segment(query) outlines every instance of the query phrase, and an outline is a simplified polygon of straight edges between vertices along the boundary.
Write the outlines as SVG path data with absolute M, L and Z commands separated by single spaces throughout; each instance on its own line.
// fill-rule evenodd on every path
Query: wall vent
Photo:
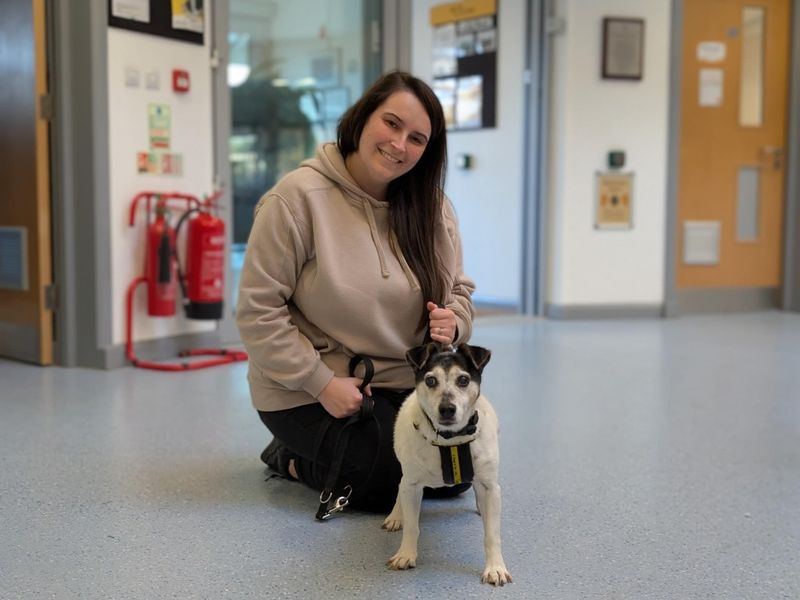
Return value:
M 685 221 L 683 234 L 683 263 L 689 265 L 719 265 L 720 245 L 720 221 Z
M 0 226 L 0 289 L 19 290 L 28 290 L 28 284 L 27 229 L 23 227 L 8 227 Z

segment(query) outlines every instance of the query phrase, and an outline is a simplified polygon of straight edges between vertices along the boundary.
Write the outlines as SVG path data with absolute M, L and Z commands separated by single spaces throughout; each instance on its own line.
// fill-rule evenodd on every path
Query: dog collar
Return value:
M 471 482 L 474 475 L 470 444 L 477 436 L 478 411 L 475 411 L 468 421 L 465 427 L 457 431 L 438 431 L 425 411 L 421 410 L 436 437 L 431 440 L 421 431 L 424 438 L 439 449 L 443 481 L 447 485 L 452 485 Z M 419 430 L 419 424 L 414 422 L 414 427 Z
M 472 441 L 477 437 L 477 424 L 479 416 L 476 410 L 463 428 L 457 431 L 451 431 L 447 430 L 441 431 L 437 429 L 430 418 L 424 410 L 421 410 L 432 430 L 435 436 L 433 440 L 427 439 L 433 446 L 455 446 L 463 444 L 467 444 Z M 414 425 L 418 428 L 418 424 Z

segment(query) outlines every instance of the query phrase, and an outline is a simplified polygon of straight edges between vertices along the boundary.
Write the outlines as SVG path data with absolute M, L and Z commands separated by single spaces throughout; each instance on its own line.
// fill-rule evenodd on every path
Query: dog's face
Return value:
M 438 430 L 457 431 L 464 427 L 474 411 L 474 406 L 480 394 L 481 374 L 491 355 L 490 351 L 484 348 L 462 344 L 456 350 L 450 350 L 437 343 L 431 343 L 407 351 L 406 358 L 413 368 L 415 373 L 417 395 L 422 407 Z

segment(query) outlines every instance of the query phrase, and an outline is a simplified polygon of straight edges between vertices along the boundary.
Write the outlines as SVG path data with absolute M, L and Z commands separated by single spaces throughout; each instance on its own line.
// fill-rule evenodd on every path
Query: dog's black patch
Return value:
M 411 349 L 406 354 L 406 359 L 414 370 L 417 385 L 423 380 L 425 375 L 432 367 L 437 365 L 447 370 L 456 365 L 469 374 L 472 380 L 480 384 L 483 369 L 490 359 L 491 353 L 488 349 L 477 346 L 472 346 L 465 344 L 461 344 L 454 350 L 434 342 Z

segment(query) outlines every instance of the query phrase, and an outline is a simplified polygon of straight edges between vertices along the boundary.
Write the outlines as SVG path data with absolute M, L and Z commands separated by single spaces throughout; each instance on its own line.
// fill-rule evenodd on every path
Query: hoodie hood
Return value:
M 368 224 L 375 249 L 378 257 L 383 278 L 389 278 L 390 274 L 375 218 L 375 209 L 388 210 L 390 204 L 386 201 L 377 200 L 359 187 L 348 171 L 343 158 L 336 144 L 328 142 L 317 147 L 316 156 L 303 162 L 300 166 L 310 168 L 320 173 L 344 189 L 349 198 L 363 208 L 366 220 Z M 394 231 L 390 227 L 388 240 L 390 248 L 399 261 L 412 289 L 419 290 L 419 284 L 416 278 L 402 253 Z
M 314 169 L 346 190 L 351 196 L 362 201 L 367 201 L 376 208 L 388 208 L 388 202 L 376 199 L 360 188 L 348 171 L 343 158 L 336 144 L 331 142 L 321 144 L 317 147 L 315 157 L 304 161 L 300 166 Z

